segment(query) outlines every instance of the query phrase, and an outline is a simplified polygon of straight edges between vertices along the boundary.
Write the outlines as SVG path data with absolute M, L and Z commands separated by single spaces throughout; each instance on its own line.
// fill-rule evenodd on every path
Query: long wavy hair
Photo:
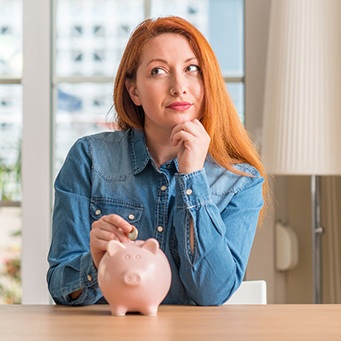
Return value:
M 200 31 L 182 17 L 171 16 L 154 19 L 148 19 L 142 22 L 132 33 L 122 57 L 115 80 L 114 91 L 114 104 L 116 111 L 117 126 L 121 129 L 131 128 L 144 129 L 144 113 L 141 106 L 136 106 L 131 99 L 125 85 L 126 78 L 135 81 L 137 70 L 145 44 L 151 39 L 163 33 L 170 33 L 179 34 L 185 37 L 198 60 L 202 75 L 204 91 L 202 123 L 211 139 L 209 150 L 210 156 L 219 164 L 229 170 L 236 173 L 233 165 L 244 162 L 250 164 L 256 168 L 264 178 L 263 195 L 265 200 L 267 189 L 267 181 L 265 171 L 256 148 L 247 133 L 239 117 L 236 109 L 229 95 L 216 57 L 210 45 Z

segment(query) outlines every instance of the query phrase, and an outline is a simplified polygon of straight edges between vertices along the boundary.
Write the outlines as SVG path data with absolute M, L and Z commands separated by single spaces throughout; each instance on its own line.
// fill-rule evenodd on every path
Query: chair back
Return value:
M 243 281 L 240 286 L 233 294 L 230 298 L 225 304 L 267 304 L 267 288 L 265 280 L 251 280 L 249 281 Z

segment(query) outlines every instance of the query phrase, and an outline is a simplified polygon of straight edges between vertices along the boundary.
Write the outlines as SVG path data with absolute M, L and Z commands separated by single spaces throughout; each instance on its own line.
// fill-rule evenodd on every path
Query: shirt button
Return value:
M 132 214 L 129 214 L 128 219 L 130 220 L 132 220 L 136 217 Z
M 101 214 L 101 210 L 97 209 L 95 212 L 95 213 L 97 216 Z
M 158 226 L 157 229 L 157 231 L 161 233 L 162 231 L 163 233 L 163 227 L 162 226 Z
M 90 283 L 92 281 L 92 277 L 89 273 L 87 276 L 87 279 Z
M 192 190 L 190 189 L 188 189 L 184 192 L 188 195 L 191 195 L 192 194 Z
M 161 191 L 166 191 L 167 187 L 163 185 L 161 188 Z

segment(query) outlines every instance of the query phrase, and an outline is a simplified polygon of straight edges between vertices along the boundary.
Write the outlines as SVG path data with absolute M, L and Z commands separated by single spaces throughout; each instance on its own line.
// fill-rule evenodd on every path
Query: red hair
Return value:
M 249 137 L 239 117 L 236 109 L 229 95 L 216 57 L 210 45 L 200 31 L 187 21 L 179 17 L 171 16 L 155 19 L 147 19 L 140 24 L 131 35 L 121 60 L 115 80 L 114 95 L 114 103 L 117 115 L 117 122 L 120 129 L 136 128 L 144 129 L 144 113 L 142 107 L 134 105 L 125 86 L 126 79 L 135 80 L 137 70 L 145 44 L 151 39 L 163 33 L 171 33 L 183 35 L 188 40 L 189 44 L 198 60 L 202 75 L 204 89 L 203 114 L 201 121 L 211 139 L 209 153 L 218 164 L 235 173 L 234 164 L 245 162 L 250 164 L 256 168 L 264 178 L 263 192 L 264 200 L 267 184 L 265 171 L 256 148 Z

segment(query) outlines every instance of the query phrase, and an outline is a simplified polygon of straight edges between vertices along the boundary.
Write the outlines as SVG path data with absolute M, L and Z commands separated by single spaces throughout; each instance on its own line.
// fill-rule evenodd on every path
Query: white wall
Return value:
M 245 59 L 245 70 L 246 76 L 245 80 L 246 110 L 246 127 L 249 132 L 259 147 L 261 147 L 261 137 L 265 76 L 267 49 L 267 44 L 269 25 L 271 0 L 245 0 L 245 24 L 245 51 L 246 55 Z M 268 303 L 285 303 L 285 275 L 280 273 L 275 270 L 275 252 L 274 241 L 275 235 L 274 228 L 276 217 L 276 207 L 273 206 L 273 197 L 269 197 L 269 204 L 263 225 L 258 230 L 250 257 L 246 279 L 263 279 L 267 281 L 268 295 Z M 274 191 L 275 183 L 270 178 L 271 190 Z
M 306 176 L 283 176 L 270 178 L 272 194 L 268 211 L 263 226 L 259 228 L 251 254 L 247 274 L 247 279 L 266 279 L 268 286 L 268 303 L 313 303 L 312 278 L 312 243 L 310 178 Z M 267 43 L 271 2 L 277 0 L 245 0 L 246 6 L 246 127 L 260 147 L 267 50 Z M 341 177 L 324 177 L 322 183 L 322 205 L 321 219 L 324 232 L 322 236 L 323 271 L 323 303 L 341 303 L 341 262 L 340 258 L 341 234 Z M 275 235 L 274 226 L 277 221 L 290 225 L 297 234 L 299 245 L 299 262 L 297 267 L 287 272 L 280 272 L 275 269 Z M 334 200 L 331 194 L 334 190 Z M 336 149 L 334 153 L 340 153 Z M 332 249 L 337 252 L 332 253 Z

